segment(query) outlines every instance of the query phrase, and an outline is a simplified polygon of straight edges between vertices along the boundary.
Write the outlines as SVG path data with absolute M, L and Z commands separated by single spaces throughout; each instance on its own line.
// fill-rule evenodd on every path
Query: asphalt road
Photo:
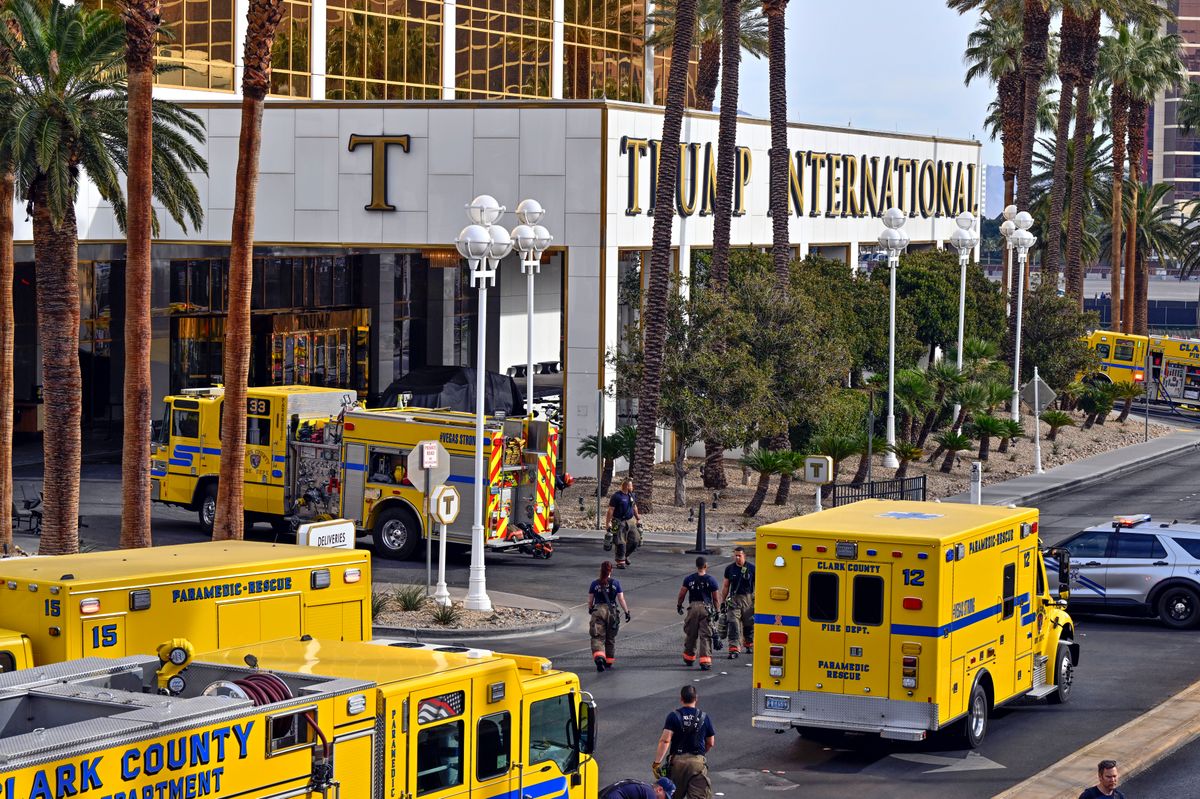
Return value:
M 598 543 L 578 539 L 561 542 L 550 562 L 517 555 L 489 557 L 488 586 L 494 590 L 538 595 L 568 607 L 574 620 L 565 630 L 538 636 L 515 636 L 472 644 L 551 657 L 558 667 L 577 671 L 597 700 L 601 721 L 598 757 L 604 781 L 648 776 L 655 742 L 682 684 L 694 681 L 717 729 L 717 746 L 709 760 L 716 794 L 731 799 L 758 799 L 776 792 L 801 791 L 807 797 L 843 797 L 853 795 L 987 797 L 1016 783 L 1129 720 L 1200 678 L 1195 658 L 1200 632 L 1170 632 L 1155 621 L 1097 617 L 1076 619 L 1084 650 L 1071 703 L 1060 708 L 1027 701 L 998 711 L 983 747 L 970 753 L 943 736 L 918 745 L 864 739 L 844 748 L 829 748 L 790 733 L 776 734 L 749 727 L 749 661 L 716 660 L 714 672 L 704 673 L 685 667 L 680 658 L 682 632 L 673 606 L 681 578 L 691 570 L 693 557 L 679 547 L 651 546 L 636 554 L 632 569 L 618 573 L 635 616 L 619 636 L 617 669 L 598 675 L 590 659 L 586 627 L 586 588 L 605 556 Z M 1190 520 L 1200 517 L 1200 487 L 1193 478 L 1200 466 L 1200 453 L 1042 503 L 1042 531 L 1048 543 L 1119 513 L 1151 512 L 1156 518 Z M 115 545 L 119 499 L 117 466 L 90 466 L 84 486 L 85 541 Z M 158 544 L 201 540 L 193 515 L 177 509 L 154 509 L 154 539 Z M 374 563 L 377 581 L 418 583 L 424 579 L 424 562 L 396 563 L 379 559 Z M 451 585 L 466 585 L 466 560 L 460 556 L 447 565 Z M 1194 759 L 1175 757 L 1169 763 L 1193 777 L 1200 773 Z M 270 538 L 268 527 L 260 526 L 254 537 Z M 1139 796 L 1185 795 L 1154 790 Z M 722 567 L 728 555 L 718 555 L 711 560 Z
M 1128 799 L 1151 799 L 1157 797 L 1194 797 L 1200 794 L 1200 739 L 1182 748 L 1145 771 L 1119 786 Z

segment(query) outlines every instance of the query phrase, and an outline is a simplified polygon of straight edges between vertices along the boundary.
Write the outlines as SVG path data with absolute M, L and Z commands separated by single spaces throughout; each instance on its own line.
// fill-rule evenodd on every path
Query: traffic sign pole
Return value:
M 447 540 L 447 525 L 442 522 L 439 526 L 439 547 L 438 580 L 433 595 L 434 602 L 441 606 L 449 606 L 451 602 L 446 581 L 445 572 Z
M 424 499 L 426 526 L 431 519 L 430 488 L 431 479 L 429 467 L 423 468 L 424 474 Z M 427 535 L 426 538 L 426 562 L 427 570 L 426 597 L 431 596 L 432 580 L 432 565 L 431 561 L 432 553 L 432 537 Z
M 1038 367 L 1034 365 L 1034 375 L 1033 382 L 1034 400 L 1033 404 L 1034 416 L 1033 422 L 1035 435 L 1035 474 L 1043 474 L 1041 445 L 1040 436 L 1040 420 L 1041 406 L 1039 400 L 1039 390 L 1040 380 L 1038 372 Z
M 438 582 L 433 594 L 434 603 L 443 606 L 449 606 L 451 602 L 445 578 L 445 571 L 447 536 L 447 526 L 457 518 L 460 506 L 460 498 L 457 490 L 450 486 L 443 485 L 434 491 L 431 500 L 431 512 L 433 517 L 439 524 L 439 555 Z

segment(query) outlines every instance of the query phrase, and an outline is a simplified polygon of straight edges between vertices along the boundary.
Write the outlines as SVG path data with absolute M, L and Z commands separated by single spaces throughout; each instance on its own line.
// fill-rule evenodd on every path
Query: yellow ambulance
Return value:
M 89 658 L 31 671 L 0 675 L 0 712 L 0 753 L 0 799 L 44 799 L 79 795 L 96 799 L 201 798 L 303 799 L 595 799 L 599 774 L 593 754 L 596 726 L 594 705 L 573 674 L 554 670 L 548 660 L 454 646 L 401 642 L 391 646 L 323 641 L 304 637 L 195 656 L 185 639 L 163 644 L 159 657 Z
M 1038 541 L 1038 515 L 1035 509 L 947 503 L 868 500 L 760 527 L 756 536 L 757 570 L 752 726 L 775 730 L 836 730 L 875 734 L 891 739 L 922 740 L 930 733 L 959 722 L 965 743 L 974 748 L 983 740 L 993 709 L 1022 696 L 1044 697 L 1054 704 L 1068 700 L 1080 652 L 1066 608 L 1066 588 L 1050 586 Z
M 371 574 L 369 553 L 355 550 L 279 545 L 263 542 L 227 541 L 88 553 L 42 558 L 0 559 L 0 672 L 89 656 L 116 657 L 154 651 L 166 630 L 179 631 L 204 650 L 307 634 L 335 640 L 363 641 L 371 638 Z
M 1097 330 L 1085 337 L 1090 349 L 1095 353 L 1098 363 L 1096 372 L 1090 377 L 1115 383 L 1149 384 L 1151 401 L 1166 402 L 1192 409 L 1200 409 L 1200 340 L 1157 335 L 1145 336 Z

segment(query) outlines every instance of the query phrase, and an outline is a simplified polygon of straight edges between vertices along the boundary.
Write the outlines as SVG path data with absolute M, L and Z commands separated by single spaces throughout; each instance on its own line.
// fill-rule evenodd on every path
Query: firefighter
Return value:
M 665 769 L 676 786 L 673 799 L 712 799 L 712 792 L 708 774 L 706 755 L 715 745 L 715 731 L 711 720 L 706 713 L 697 707 L 698 698 L 696 688 L 690 684 L 682 687 L 680 691 L 681 706 L 667 715 L 651 769 L 656 777 Z
M 633 491 L 634 485 L 631 479 L 627 478 L 622 481 L 620 488 L 610 499 L 605 522 L 606 531 L 604 548 L 607 552 L 614 540 L 616 545 L 616 568 L 625 569 L 630 565 L 629 556 L 640 545 L 640 514 Z
M 591 646 L 597 672 L 602 672 L 607 668 L 612 668 L 615 663 L 615 639 L 619 629 L 621 609 L 624 611 L 624 618 L 626 622 L 630 621 L 631 615 L 619 581 L 612 579 L 613 563 L 605 560 L 601 565 L 598 579 L 590 584 L 588 604 L 590 616 L 589 630 L 591 639 Z
M 725 607 L 728 635 L 728 655 L 730 659 L 737 659 L 741 650 L 739 644 L 744 644 L 745 651 L 749 654 L 753 652 L 755 565 L 747 560 L 744 548 L 738 545 L 733 551 L 733 562 L 725 568 L 722 595 L 726 598 Z
M 721 591 L 715 579 L 707 573 L 707 560 L 702 556 L 698 556 L 695 561 L 697 571 L 684 579 L 677 598 L 677 611 L 679 615 L 685 615 L 684 604 L 685 596 L 688 602 L 684 625 L 685 638 L 683 656 L 685 666 L 691 666 L 699 656 L 700 669 L 706 671 L 711 669 L 712 638 L 712 619 L 720 602 Z

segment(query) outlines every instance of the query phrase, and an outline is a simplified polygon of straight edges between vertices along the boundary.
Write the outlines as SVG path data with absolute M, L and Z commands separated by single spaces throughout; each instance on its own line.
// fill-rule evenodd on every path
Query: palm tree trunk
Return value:
M 685 480 L 686 475 L 685 462 L 687 444 L 682 437 L 677 435 L 675 439 L 675 451 L 673 460 L 674 466 L 674 507 L 684 507 L 686 503 Z
M 1122 288 L 1121 269 L 1123 248 L 1121 235 L 1123 222 L 1122 206 L 1125 175 L 1125 156 L 1129 100 L 1124 85 L 1118 84 L 1113 86 L 1111 93 L 1112 163 L 1112 200 L 1110 262 L 1110 290 L 1111 328 L 1114 332 L 1123 330 L 1121 315 L 1122 310 L 1121 297 Z
M 1128 332 L 1148 335 L 1148 276 L 1145 262 L 1137 251 L 1138 201 L 1148 122 L 1148 105 L 1144 100 L 1138 99 L 1131 102 L 1129 124 L 1129 165 L 1132 187 L 1125 260 L 1127 275 L 1126 282 L 1130 308 Z M 1128 287 L 1132 279 L 1132 290 L 1129 294 Z
M 686 57 L 671 58 L 663 120 L 658 181 L 656 185 L 655 207 L 661 211 L 654 216 L 650 273 L 646 299 L 643 371 L 639 395 L 637 433 L 634 459 L 629 474 L 642 491 L 639 501 L 639 511 L 648 513 L 653 511 L 653 468 L 661 384 L 662 362 L 666 331 L 666 310 L 672 264 L 671 241 L 680 158 L 679 143 L 687 86 L 688 61 Z M 672 53 L 686 54 L 691 52 L 695 22 L 696 0 L 680 0 L 676 8 Z
M 790 495 L 790 488 L 793 482 L 793 475 L 791 471 L 785 471 L 780 474 L 780 482 L 777 488 L 774 504 L 778 506 L 787 505 Z
M 78 520 L 81 454 L 82 384 L 79 356 L 80 300 L 78 274 L 76 221 L 73 208 L 68 209 L 59 226 L 53 223 L 43 177 L 36 180 L 32 189 L 38 327 L 42 350 L 43 392 L 45 415 L 45 429 L 43 435 L 44 473 L 53 478 L 44 481 L 43 523 L 38 554 L 54 555 L 79 552 Z
M 13 222 L 14 176 L 7 170 L 0 181 L 0 555 L 11 550 L 12 534 L 13 484 L 12 479 L 12 448 L 14 400 L 13 375 L 15 326 L 13 300 L 14 259 L 13 246 Z
M 1083 300 L 1085 269 L 1082 260 L 1082 239 L 1084 214 L 1089 210 L 1084 208 L 1084 185 L 1086 177 L 1086 153 L 1090 145 L 1093 128 L 1090 99 L 1097 65 L 1097 56 L 1100 39 L 1101 11 L 1096 7 L 1088 19 L 1085 32 L 1085 45 L 1081 55 L 1080 76 L 1076 86 L 1075 112 L 1076 118 L 1073 139 L 1073 148 L 1076 156 L 1072 164 L 1071 193 L 1069 204 L 1066 264 L 1066 294 L 1075 300 L 1079 309 L 1083 309 Z
M 721 43 L 714 38 L 701 43 L 696 84 L 696 109 L 706 111 L 712 111 L 721 70 Z M 723 97 L 722 105 L 726 104 Z
M 251 342 L 250 333 L 250 307 L 252 284 L 253 234 L 264 99 L 270 84 L 271 53 L 276 29 L 282 16 L 283 0 L 251 0 L 247 13 L 241 122 L 231 234 L 228 288 L 228 310 L 224 348 L 223 376 L 225 383 L 224 407 L 229 411 L 223 415 L 221 431 L 222 452 L 213 539 L 242 539 L 244 534 L 244 485 L 246 421 L 246 400 Z
M 1003 159 L 1004 201 L 1005 207 L 1014 204 L 1016 199 L 1015 187 L 1020 156 L 1023 108 L 1023 83 L 1019 71 L 1014 71 L 1001 76 L 997 85 L 998 100 L 1000 104 L 1002 123 L 1001 131 Z M 1005 247 L 1003 253 L 1003 261 L 1001 287 L 1006 294 L 1009 290 L 1012 270 L 1012 253 Z
M 926 414 L 916 438 L 915 445 L 923 447 L 932 431 L 938 415 L 945 400 L 946 389 L 940 388 L 936 394 L 933 406 Z
M 1130 415 L 1134 399 L 1133 397 L 1125 397 L 1124 404 L 1121 413 L 1116 421 L 1119 423 L 1124 424 Z
M 786 292 L 789 283 L 791 254 L 789 224 L 790 220 L 788 195 L 790 151 L 787 138 L 786 56 L 785 23 L 786 0 L 764 0 L 764 12 L 768 21 L 769 74 L 769 105 L 771 138 L 769 188 L 769 207 L 772 218 L 772 256 L 777 288 Z
M 988 460 L 990 452 L 990 437 L 985 435 L 980 437 L 979 460 L 985 462 Z
M 722 8 L 721 63 L 721 104 L 719 117 L 717 143 L 717 192 L 714 211 L 713 247 L 710 271 L 710 288 L 715 292 L 724 292 L 728 282 L 731 220 L 735 177 L 737 109 L 739 95 L 741 46 L 740 41 L 741 6 L 739 0 L 723 0 Z M 706 438 L 705 445 L 704 485 L 708 488 L 723 489 L 728 486 L 724 468 L 724 448 L 723 443 Z
M 861 484 L 866 481 L 867 473 L 870 466 L 870 459 L 868 458 L 866 450 L 861 453 L 859 462 L 856 471 L 851 480 L 851 484 L 856 485 Z
M 742 513 L 746 516 L 753 517 L 758 513 L 764 503 L 769 486 L 770 476 L 770 472 L 760 472 L 755 492 L 750 502 Z
M 128 121 L 127 238 L 125 281 L 125 314 L 124 335 L 125 351 L 122 471 L 122 506 L 120 544 L 122 548 L 151 546 L 149 461 L 151 416 L 151 320 L 150 316 L 152 187 L 152 91 L 154 71 L 154 42 L 159 22 L 159 3 L 155 0 L 127 0 L 123 8 L 126 31 L 126 60 L 128 71 Z
M 898 467 L 893 477 L 898 480 L 906 478 L 907 471 L 910 461 L 906 459 L 900 459 Z
M 605 457 L 603 459 L 602 475 L 600 489 L 601 495 L 607 495 L 612 482 L 615 462 L 613 458 Z
M 1059 67 L 1060 87 L 1049 215 L 1042 266 L 1042 282 L 1056 287 L 1062 261 L 1062 238 L 1061 234 L 1063 209 L 1066 192 L 1066 172 L 1068 147 L 1075 89 L 1079 77 L 1081 56 L 1086 47 L 1086 29 L 1084 21 L 1075 13 L 1072 5 L 1068 4 L 1063 8 L 1061 25 Z
M 957 453 L 954 451 L 947 450 L 945 457 L 940 467 L 941 472 L 949 474 L 952 470 Z

